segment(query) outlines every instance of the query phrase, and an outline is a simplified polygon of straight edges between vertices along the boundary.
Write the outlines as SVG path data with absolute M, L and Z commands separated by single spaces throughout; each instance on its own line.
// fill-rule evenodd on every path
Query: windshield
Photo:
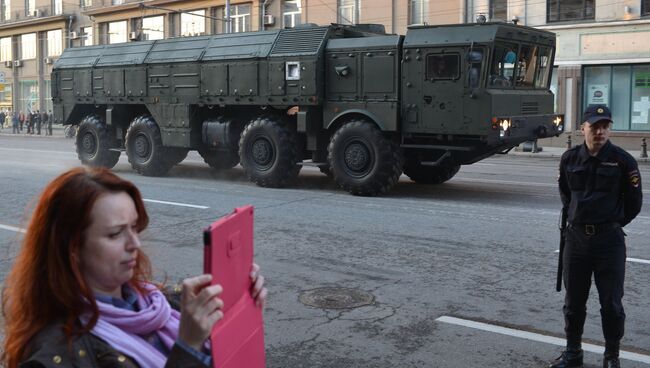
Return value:
M 551 65 L 550 64 L 552 49 L 536 45 L 523 45 L 519 46 L 512 44 L 505 44 L 495 46 L 488 85 L 493 88 L 510 88 L 514 86 L 524 88 L 547 88 Z

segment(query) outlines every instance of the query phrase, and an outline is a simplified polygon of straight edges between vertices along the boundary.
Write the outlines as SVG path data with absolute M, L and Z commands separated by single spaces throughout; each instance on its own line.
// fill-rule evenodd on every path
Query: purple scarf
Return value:
M 144 288 L 148 293 L 144 296 L 134 290 L 137 296 L 137 303 L 140 310 L 136 312 L 116 307 L 110 304 L 97 301 L 99 312 L 99 318 L 91 333 L 105 341 L 115 349 L 134 359 L 140 367 L 164 367 L 167 357 L 152 345 L 140 336 L 156 332 L 165 347 L 170 351 L 178 336 L 180 316 L 179 312 L 171 308 L 164 295 L 153 284 L 145 284 Z M 88 314 L 80 317 L 84 325 L 88 320 Z

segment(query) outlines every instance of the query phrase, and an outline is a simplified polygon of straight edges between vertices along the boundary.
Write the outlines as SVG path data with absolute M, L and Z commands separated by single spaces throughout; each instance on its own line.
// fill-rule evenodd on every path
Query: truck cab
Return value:
M 553 63 L 555 38 L 552 33 L 526 27 L 503 23 L 433 26 L 416 26 L 408 29 L 403 47 L 401 89 L 402 93 L 401 117 L 403 140 L 402 144 L 407 160 L 418 161 L 412 165 L 452 166 L 473 163 L 492 154 L 505 151 L 527 140 L 552 136 L 561 133 L 563 129 L 562 116 L 554 114 L 554 97 L 549 88 L 551 70 Z

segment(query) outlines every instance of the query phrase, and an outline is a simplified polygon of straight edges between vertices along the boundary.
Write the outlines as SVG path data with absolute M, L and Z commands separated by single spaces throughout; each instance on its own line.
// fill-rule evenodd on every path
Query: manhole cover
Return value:
M 299 299 L 303 304 L 324 309 L 340 309 L 355 308 L 372 304 L 374 301 L 374 295 L 355 289 L 332 287 L 328 287 L 305 291 L 299 295 Z

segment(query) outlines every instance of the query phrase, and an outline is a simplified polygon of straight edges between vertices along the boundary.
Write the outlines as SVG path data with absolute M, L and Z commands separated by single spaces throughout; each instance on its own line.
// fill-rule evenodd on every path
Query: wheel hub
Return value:
M 370 152 L 366 145 L 360 142 L 353 142 L 346 147 L 344 153 L 344 157 L 345 163 L 348 169 L 355 173 L 362 173 L 366 171 L 370 165 Z
M 255 140 L 252 146 L 252 155 L 253 159 L 257 165 L 262 166 L 267 166 L 272 162 L 274 153 L 272 144 L 266 138 L 260 138 Z
M 95 137 L 91 132 L 88 132 L 83 136 L 82 141 L 82 145 L 84 152 L 91 155 L 95 154 L 97 146 L 97 141 Z
M 136 154 L 140 157 L 145 158 L 149 157 L 151 149 L 150 148 L 150 143 L 148 139 L 145 135 L 141 134 L 139 134 L 135 139 L 134 145 L 135 151 Z

